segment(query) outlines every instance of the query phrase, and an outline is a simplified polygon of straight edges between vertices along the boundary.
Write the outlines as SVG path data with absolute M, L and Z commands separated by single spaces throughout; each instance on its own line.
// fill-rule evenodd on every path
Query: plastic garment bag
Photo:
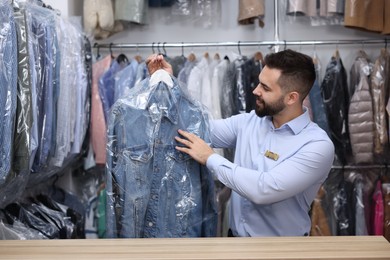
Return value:
M 20 165 L 20 172 L 15 172 L 13 165 L 13 161 L 15 149 L 13 145 L 15 130 L 15 117 L 17 104 L 18 70 L 18 51 L 16 42 L 17 36 L 16 23 L 12 7 L 8 1 L 0 0 L 0 87 L 0 114 L 2 118 L 2 123 L 0 127 L 0 192 L 2 195 L 0 198 L 0 206 L 4 206 L 18 196 L 24 186 L 22 180 L 27 180 L 19 173 L 27 173 L 22 170 L 23 164 Z M 18 154 L 16 154 L 15 159 L 18 159 L 20 150 L 17 149 L 22 145 L 16 148 Z M 21 187 L 21 189 L 16 188 Z
M 324 78 L 321 84 L 321 92 L 327 116 L 330 134 L 330 137 L 335 146 L 335 150 L 338 161 L 342 164 L 346 163 L 348 158 L 351 153 L 351 149 L 349 137 L 348 120 L 348 114 L 349 102 L 347 84 L 347 75 L 338 51 L 332 57 L 326 68 Z
M 184 93 L 176 79 L 162 70 L 159 70 L 133 88 L 132 92 L 124 98 L 117 101 L 112 108 L 108 128 L 106 176 L 107 201 L 106 232 L 107 237 L 190 237 L 215 236 L 217 224 L 217 214 L 214 198 L 214 181 L 206 167 L 199 164 L 187 155 L 176 150 L 175 146 L 180 145 L 173 138 L 178 135 L 177 130 L 182 129 L 194 134 L 209 142 L 208 118 L 200 104 L 192 100 Z

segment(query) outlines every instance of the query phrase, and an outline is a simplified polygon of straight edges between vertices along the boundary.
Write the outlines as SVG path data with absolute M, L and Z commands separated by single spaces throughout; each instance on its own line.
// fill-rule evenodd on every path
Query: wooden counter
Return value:
M 0 259 L 37 259 L 42 260 L 47 259 L 56 260 L 65 259 L 69 260 L 88 259 L 110 259 L 211 259 L 328 259 L 390 259 L 390 245 L 384 237 L 374 236 L 355 236 L 351 237 L 341 236 L 334 237 L 295 237 L 261 238 L 205 238 L 183 239 L 109 239 L 87 240 L 29 240 L 25 241 L 5 240 L 0 241 Z

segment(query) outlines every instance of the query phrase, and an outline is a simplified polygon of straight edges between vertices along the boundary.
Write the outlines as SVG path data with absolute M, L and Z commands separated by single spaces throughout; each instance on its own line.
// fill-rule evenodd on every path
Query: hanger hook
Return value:
M 241 51 L 240 46 L 241 41 L 238 41 L 237 48 L 238 46 L 239 55 L 241 55 Z
M 182 42 L 181 48 L 182 56 L 184 56 L 184 42 Z
M 109 49 L 111 57 L 113 58 L 114 57 L 112 49 L 113 44 L 112 41 L 109 45 Z
M 100 47 L 98 43 L 96 42 L 95 41 L 94 47 L 98 49 L 97 50 L 96 59 L 99 59 L 100 57 Z
M 160 42 L 158 42 L 157 45 L 158 54 L 160 55 L 161 54 L 160 47 Z
M 287 43 L 285 39 L 284 41 L 284 50 L 288 49 L 287 48 Z
M 167 56 L 167 53 L 165 47 L 166 42 L 164 42 L 162 48 L 163 48 L 164 56 Z
M 155 42 L 153 42 L 152 45 L 152 53 L 155 54 L 154 46 Z

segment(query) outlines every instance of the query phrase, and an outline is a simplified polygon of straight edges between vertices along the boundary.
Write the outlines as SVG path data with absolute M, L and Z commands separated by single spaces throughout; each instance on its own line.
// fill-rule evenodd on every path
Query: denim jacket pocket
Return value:
M 139 146 L 135 146 L 128 148 L 127 148 L 123 151 L 123 155 L 133 161 L 138 161 L 142 163 L 147 163 L 151 158 L 153 154 L 150 145 L 137 145 Z

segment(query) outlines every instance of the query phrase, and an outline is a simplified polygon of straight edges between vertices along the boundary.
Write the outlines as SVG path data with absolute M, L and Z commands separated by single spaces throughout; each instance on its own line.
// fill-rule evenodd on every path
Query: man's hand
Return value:
M 213 150 L 206 142 L 197 136 L 191 133 L 182 130 L 178 130 L 179 134 L 185 138 L 185 139 L 181 138 L 177 136 L 176 135 L 175 140 L 184 145 L 186 147 L 176 146 L 176 149 L 189 155 L 200 164 L 205 165 L 209 156 L 213 154 L 214 152 Z
M 151 75 L 156 71 L 160 69 L 164 69 L 166 71 L 171 75 L 173 75 L 173 73 L 172 66 L 164 59 L 163 55 L 159 54 L 152 54 L 147 58 L 145 62 L 148 68 L 149 74 L 150 75 Z

